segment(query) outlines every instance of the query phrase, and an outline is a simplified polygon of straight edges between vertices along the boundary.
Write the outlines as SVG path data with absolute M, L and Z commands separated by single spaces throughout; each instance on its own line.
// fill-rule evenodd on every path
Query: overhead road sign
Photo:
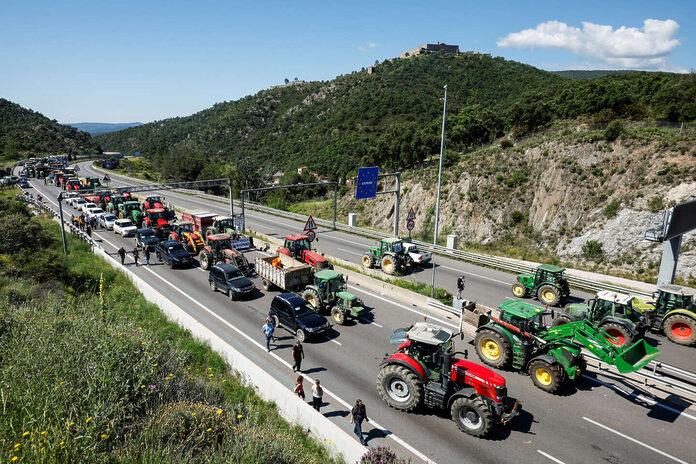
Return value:
M 377 193 L 377 185 L 379 174 L 379 167 L 368 167 L 366 168 L 359 168 L 358 172 L 356 194 L 356 199 L 360 199 L 375 198 Z

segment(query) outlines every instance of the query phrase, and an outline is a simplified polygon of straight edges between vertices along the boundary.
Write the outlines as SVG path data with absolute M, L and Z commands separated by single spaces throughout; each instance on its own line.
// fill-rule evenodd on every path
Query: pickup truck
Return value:
M 262 285 L 265 290 L 270 290 L 274 285 L 283 290 L 289 291 L 302 290 L 313 280 L 313 267 L 283 254 L 279 254 L 269 257 L 255 257 L 255 270 L 258 275 L 262 277 Z
M 431 253 L 419 250 L 416 244 L 405 242 L 403 244 L 404 248 L 409 264 L 421 265 L 427 263 L 431 261 L 432 257 Z
M 134 234 L 135 236 L 135 246 L 140 248 L 144 250 L 146 246 L 152 249 L 158 242 L 159 244 L 159 239 L 157 238 L 154 230 L 147 228 L 140 228 L 135 230 Z
M 159 242 L 154 245 L 155 252 L 158 260 L 170 266 L 172 269 L 177 266 L 191 265 L 192 261 L 190 253 L 177 241 L 168 241 Z
M 295 334 L 298 340 L 302 342 L 309 338 L 313 338 L 324 334 L 331 329 L 331 326 L 326 318 L 318 314 L 310 303 L 293 293 L 284 293 L 276 296 L 272 301 L 269 314 L 271 316 L 276 327 L 283 327 Z

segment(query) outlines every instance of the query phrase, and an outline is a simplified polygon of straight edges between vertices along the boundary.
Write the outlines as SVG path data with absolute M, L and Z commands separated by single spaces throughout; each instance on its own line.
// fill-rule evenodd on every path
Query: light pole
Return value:
M 438 239 L 439 213 L 440 201 L 441 183 L 442 165 L 444 149 L 445 121 L 446 113 L 447 91 L 447 84 L 444 87 L 445 92 L 443 110 L 443 115 L 441 139 L 441 145 L 439 165 L 438 181 L 436 205 L 433 243 L 436 247 Z M 433 253 L 432 268 L 431 298 L 434 298 L 435 272 L 434 254 Z

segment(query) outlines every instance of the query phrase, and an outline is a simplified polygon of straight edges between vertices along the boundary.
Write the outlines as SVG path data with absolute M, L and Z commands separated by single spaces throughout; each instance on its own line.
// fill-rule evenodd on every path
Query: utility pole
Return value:
M 444 86 L 445 93 L 444 97 L 443 114 L 441 138 L 441 144 L 439 166 L 437 194 L 434 230 L 434 237 L 433 244 L 437 246 L 438 237 L 439 215 L 440 202 L 441 184 L 442 165 L 444 149 L 445 125 L 447 94 L 447 85 Z M 431 297 L 434 297 L 435 273 L 435 268 L 434 255 L 433 253 L 432 268 Z

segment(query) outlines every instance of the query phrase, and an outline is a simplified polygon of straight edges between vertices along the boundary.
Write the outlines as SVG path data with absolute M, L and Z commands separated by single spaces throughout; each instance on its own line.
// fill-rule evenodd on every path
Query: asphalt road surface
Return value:
M 591 371 L 574 387 L 568 387 L 559 395 L 550 395 L 536 388 L 527 376 L 510 372 L 500 372 L 507 380 L 509 395 L 523 402 L 523 413 L 487 439 L 477 439 L 460 432 L 446 413 L 424 409 L 415 413 L 404 413 L 388 408 L 377 395 L 375 384 L 378 366 L 384 355 L 395 349 L 388 341 L 392 331 L 429 317 L 429 321 L 447 326 L 456 331 L 458 320 L 434 311 L 418 312 L 412 308 L 356 288 L 351 288 L 371 310 L 370 315 L 356 323 L 335 327 L 328 337 L 305 343 L 306 358 L 303 367 L 307 379 L 320 378 L 327 392 L 322 412 L 350 433 L 348 406 L 358 398 L 363 399 L 372 422 L 366 425 L 371 446 L 387 445 L 416 463 L 426 458 L 438 463 L 470 462 L 474 463 L 511 462 L 527 463 L 552 462 L 572 463 L 579 462 L 641 463 L 696 462 L 696 412 L 678 401 L 668 402 L 643 396 L 626 380 L 610 371 Z M 231 302 L 225 295 L 209 290 L 206 272 L 198 268 L 173 270 L 156 262 L 153 255 L 151 267 L 129 265 L 129 270 L 137 274 L 291 389 L 294 384 L 290 350 L 295 338 L 282 328 L 276 330 L 277 341 L 271 353 L 266 353 L 261 328 L 275 291 L 260 291 L 248 301 Z M 457 275 L 463 271 L 467 277 L 466 297 L 493 307 L 506 299 L 514 276 L 436 256 L 438 285 L 453 290 Z M 339 232 L 320 230 L 319 250 L 355 262 L 371 241 Z M 302 223 L 248 211 L 247 225 L 254 230 L 279 237 L 300 231 Z M 664 351 L 663 360 L 693 370 L 694 351 L 671 344 L 661 337 L 652 337 Z M 226 213 L 226 205 L 165 191 L 166 200 L 184 208 Z M 134 239 L 120 237 L 109 231 L 96 231 L 93 235 L 113 255 L 122 244 L 128 250 L 133 249 Z M 32 178 L 33 185 L 54 208 L 58 190 Z M 479 362 L 469 340 L 457 341 L 457 351 L 469 350 L 469 359 Z M 412 278 L 429 281 L 431 272 L 413 273 Z M 82 164 L 81 176 L 90 174 L 91 168 Z M 251 262 L 256 252 L 250 252 L 247 256 Z M 261 289 L 260 278 L 253 281 Z M 73 210 L 66 206 L 68 216 Z

